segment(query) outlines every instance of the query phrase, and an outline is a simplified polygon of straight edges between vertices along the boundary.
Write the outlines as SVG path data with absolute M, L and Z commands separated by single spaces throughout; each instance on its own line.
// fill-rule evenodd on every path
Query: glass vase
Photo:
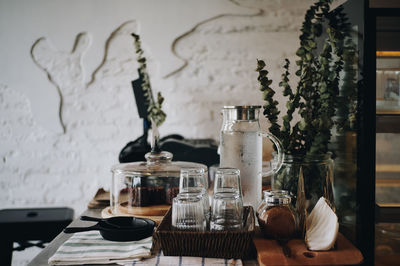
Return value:
M 285 155 L 282 165 L 278 172 L 272 176 L 272 188 L 275 190 L 287 190 L 292 195 L 293 199 L 292 204 L 296 207 L 296 202 L 300 195 L 305 198 L 305 206 L 309 214 L 320 197 L 323 196 L 330 202 L 331 206 L 335 211 L 333 188 L 333 174 L 334 164 L 330 153 L 325 154 L 317 155 L 304 155 L 300 156 L 296 155 Z M 302 188 L 298 189 L 298 184 L 301 184 Z M 299 193 L 299 191 L 304 191 L 304 193 Z

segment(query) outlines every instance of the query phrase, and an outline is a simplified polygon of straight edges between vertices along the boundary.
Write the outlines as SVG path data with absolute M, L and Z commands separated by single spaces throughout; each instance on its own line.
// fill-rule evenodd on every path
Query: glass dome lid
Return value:
M 172 153 L 163 151 L 157 152 L 152 151 L 145 155 L 146 161 L 139 162 L 123 163 L 117 164 L 112 167 L 111 170 L 114 174 L 124 174 L 134 176 L 141 176 L 143 177 L 148 176 L 171 177 L 179 177 L 181 168 L 203 168 L 207 173 L 207 166 L 199 163 L 188 162 L 178 161 L 172 161 L 173 156 Z

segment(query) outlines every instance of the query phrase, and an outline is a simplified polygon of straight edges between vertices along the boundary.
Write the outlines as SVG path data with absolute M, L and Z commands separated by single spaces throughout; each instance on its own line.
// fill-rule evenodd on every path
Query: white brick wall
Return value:
M 124 145 L 142 134 L 142 122 L 138 117 L 130 82 L 137 77 L 135 56 L 129 31 L 136 30 L 136 23 L 127 23 L 110 41 L 104 63 L 96 73 L 94 81 L 87 86 L 83 78 L 89 74 L 82 64 L 82 57 L 90 46 L 90 32 L 80 36 L 77 47 L 73 53 L 60 50 L 47 39 L 40 40 L 31 52 L 38 65 L 50 76 L 54 90 L 58 90 L 62 100 L 61 116 L 66 133 L 57 133 L 49 130 L 37 121 L 31 110 L 31 101 L 29 96 L 8 84 L 0 77 L 0 207 L 67 206 L 73 207 L 78 214 L 85 209 L 88 202 L 98 188 L 110 184 L 110 166 L 117 162 L 118 154 Z M 305 11 L 312 1 L 304 0 L 289 0 L 255 1 L 236 1 L 241 5 L 254 8 L 254 14 L 261 8 L 264 14 L 256 16 L 225 16 L 200 25 L 191 33 L 177 42 L 175 50 L 179 56 L 186 59 L 189 64 L 184 69 L 165 79 L 160 76 L 158 69 L 158 58 L 154 57 L 145 38 L 142 42 L 148 61 L 154 92 L 161 90 L 165 98 L 165 111 L 168 115 L 165 124 L 160 128 L 161 134 L 178 133 L 190 138 L 200 138 L 211 137 L 217 139 L 221 121 L 219 111 L 223 105 L 236 104 L 262 104 L 261 95 L 258 90 L 257 75 L 254 71 L 257 58 L 266 60 L 275 88 L 279 81 L 284 58 L 289 57 L 294 64 L 294 53 L 298 45 L 299 28 Z M 46 110 L 46 95 L 43 95 L 42 109 Z M 38 40 L 30 39 L 30 44 Z M 163 43 L 169 47 L 172 43 Z M 75 40 L 70 39 L 71 46 Z M 54 28 L 58 25 L 47 25 Z M 13 26 L 9 25 L 11 33 Z M 116 28 L 121 25 L 112 25 Z

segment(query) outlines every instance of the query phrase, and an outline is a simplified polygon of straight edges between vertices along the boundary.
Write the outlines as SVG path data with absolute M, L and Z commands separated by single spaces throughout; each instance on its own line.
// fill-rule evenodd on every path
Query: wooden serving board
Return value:
M 265 239 L 260 235 L 256 235 L 253 241 L 257 250 L 257 260 L 260 265 L 354 265 L 362 263 L 363 257 L 360 251 L 348 240 L 341 234 L 339 232 L 337 239 L 335 249 L 328 251 L 308 251 L 303 240 L 297 239 L 290 240 L 287 245 L 291 249 L 291 254 L 290 258 L 285 257 L 281 246 L 274 240 Z
M 152 220 L 156 222 L 157 226 L 161 222 L 164 216 L 145 215 L 137 215 L 126 213 L 121 213 L 117 215 L 114 215 L 111 211 L 110 207 L 107 207 L 103 209 L 101 213 L 102 218 L 108 218 L 118 216 L 132 216 L 140 218 L 147 218 Z
M 169 205 L 155 205 L 143 207 L 136 207 L 128 206 L 128 202 L 125 202 L 120 204 L 118 208 L 119 208 L 120 212 L 128 214 L 144 216 L 164 216 L 167 212 L 171 206 Z

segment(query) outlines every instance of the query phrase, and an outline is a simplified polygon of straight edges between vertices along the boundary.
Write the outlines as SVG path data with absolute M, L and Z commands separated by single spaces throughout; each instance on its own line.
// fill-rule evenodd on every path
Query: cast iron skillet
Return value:
M 99 231 L 101 235 L 105 240 L 116 241 L 131 241 L 140 240 L 151 236 L 153 233 L 155 222 L 149 219 L 144 218 L 128 217 L 114 217 L 106 219 L 99 219 L 95 218 L 91 217 L 83 217 L 82 221 L 83 220 L 92 220 L 96 219 L 98 223 L 92 226 L 88 227 L 68 227 L 64 229 L 64 233 L 72 233 L 88 231 L 97 230 Z

